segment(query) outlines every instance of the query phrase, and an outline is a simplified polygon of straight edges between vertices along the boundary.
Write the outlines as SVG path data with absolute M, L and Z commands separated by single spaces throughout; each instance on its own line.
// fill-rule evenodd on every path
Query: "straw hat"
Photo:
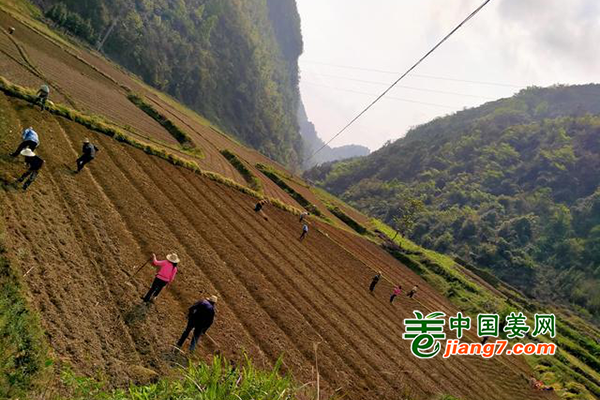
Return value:
M 26 157 L 31 157 L 35 156 L 35 153 L 29 148 L 25 148 L 19 153 L 22 155 Z
M 212 303 L 216 303 L 218 299 L 217 296 L 213 295 L 211 295 L 207 300 Z
M 90 143 L 90 140 L 87 138 L 86 137 L 83 141 L 83 143 Z
M 179 263 L 180 261 L 176 253 L 171 253 L 173 254 L 169 254 L 166 256 L 167 260 L 171 262 L 172 263 Z

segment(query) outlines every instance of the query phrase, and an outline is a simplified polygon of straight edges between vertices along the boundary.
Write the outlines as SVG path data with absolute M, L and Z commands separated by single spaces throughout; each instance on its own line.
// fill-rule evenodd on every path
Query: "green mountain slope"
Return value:
M 174 96 L 253 147 L 270 157 L 291 166 L 298 166 L 302 155 L 302 141 L 299 134 L 296 113 L 299 101 L 297 60 L 302 51 L 300 21 L 295 0 L 256 0 L 248 1 L 226 0 L 137 1 L 117 0 L 36 0 L 37 4 L 43 7 L 49 19 L 95 46 L 103 42 L 103 52 L 153 86 Z
M 596 317 L 600 316 L 600 227 L 600 191 L 598 187 L 600 159 L 600 85 L 526 89 L 514 96 L 436 120 L 414 129 L 404 138 L 384 147 L 366 158 L 325 165 L 307 172 L 306 176 L 358 208 L 393 225 L 410 199 L 420 198 L 427 208 L 416 216 L 414 230 L 404 233 L 421 245 L 443 252 L 455 253 L 463 259 L 491 269 L 500 277 L 533 295 L 548 300 L 565 299 L 584 308 Z

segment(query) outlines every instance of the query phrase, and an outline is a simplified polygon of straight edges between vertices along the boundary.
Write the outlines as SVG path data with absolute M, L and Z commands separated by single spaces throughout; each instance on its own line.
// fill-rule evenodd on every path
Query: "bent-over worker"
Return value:
M 177 347 L 181 348 L 192 330 L 194 331 L 189 349 L 190 352 L 193 352 L 201 335 L 205 334 L 212 324 L 214 320 L 215 312 L 215 305 L 217 301 L 217 297 L 213 295 L 208 298 L 200 301 L 191 306 L 188 311 L 188 318 L 187 325 L 182 335 L 177 343 Z

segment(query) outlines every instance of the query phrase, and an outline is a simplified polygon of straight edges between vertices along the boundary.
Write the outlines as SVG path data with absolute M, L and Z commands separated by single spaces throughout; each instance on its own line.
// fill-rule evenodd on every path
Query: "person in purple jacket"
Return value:
M 191 306 L 188 311 L 188 321 L 185 329 L 176 345 L 179 349 L 182 347 L 190 333 L 194 331 L 189 349 L 193 353 L 201 335 L 205 334 L 212 324 L 215 316 L 215 305 L 217 301 L 217 297 L 213 295 L 206 299 L 198 302 Z
M 173 281 L 177 272 L 177 266 L 180 260 L 176 254 L 172 253 L 167 255 L 167 260 L 157 260 L 155 254 L 153 254 L 153 259 L 152 264 L 156 267 L 158 267 L 158 271 L 153 282 L 151 287 L 145 296 L 142 298 L 145 303 L 149 303 L 154 298 L 158 296 L 162 289 Z

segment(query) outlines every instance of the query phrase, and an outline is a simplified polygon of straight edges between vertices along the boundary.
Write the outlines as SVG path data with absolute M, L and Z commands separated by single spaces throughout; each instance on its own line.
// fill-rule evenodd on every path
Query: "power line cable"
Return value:
M 414 100 L 396 97 L 390 96 L 386 96 L 385 99 L 402 101 L 417 104 L 427 105 L 455 110 L 459 110 L 461 108 L 445 105 L 425 102 Z M 359 91 L 321 84 L 308 81 L 303 81 L 303 83 L 332 89 L 342 91 L 364 95 L 373 96 L 377 98 L 378 94 Z
M 466 23 L 488 4 L 492 0 L 486 0 L 470 14 L 448 34 L 441 40 L 393 83 L 380 95 L 355 117 L 331 139 L 311 155 L 306 161 L 311 159 L 319 152 L 340 135 L 365 113 L 382 98 L 406 76 L 426 59 L 431 54 Z
M 429 89 L 421 88 L 412 86 L 398 85 L 395 87 L 413 90 L 434 93 L 453 95 L 467 97 L 478 98 L 488 100 L 494 100 L 494 98 L 483 96 L 454 92 Z M 383 85 L 387 86 L 390 83 L 375 81 L 365 80 L 352 78 L 320 73 L 314 73 L 319 76 L 328 77 L 346 80 L 352 81 L 372 84 Z
M 451 81 L 457 82 L 504 87 L 519 88 L 524 88 L 530 85 L 521 85 L 505 83 L 483 81 L 469 80 L 458 78 L 436 76 L 432 75 L 416 74 L 411 74 L 411 77 L 415 77 L 427 79 Z M 300 63 L 316 64 L 346 69 L 381 73 L 386 74 L 397 75 L 401 72 L 395 71 L 374 69 L 361 67 L 350 66 L 305 60 L 301 60 Z

